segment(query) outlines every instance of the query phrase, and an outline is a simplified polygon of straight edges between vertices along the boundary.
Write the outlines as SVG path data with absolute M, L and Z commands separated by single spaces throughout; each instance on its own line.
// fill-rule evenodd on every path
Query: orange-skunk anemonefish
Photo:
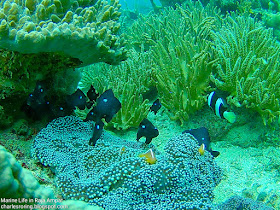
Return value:
M 204 155 L 205 151 L 206 150 L 210 152 L 213 157 L 216 157 L 221 153 L 217 151 L 213 151 L 210 146 L 210 136 L 208 131 L 207 128 L 203 127 L 199 127 L 201 128 L 187 130 L 183 131 L 183 135 L 184 133 L 188 133 L 192 135 L 197 141 L 200 147 L 199 146 L 198 152 L 202 155 Z
M 198 152 L 201 154 L 199 155 L 204 155 L 205 151 L 205 144 L 201 144 L 201 145 L 198 150 Z
M 227 111 L 227 105 L 225 101 L 222 97 L 220 97 L 218 92 L 214 91 L 210 93 L 208 97 L 208 106 L 214 111 L 216 115 L 227 120 L 228 122 L 233 123 L 236 121 L 236 116 L 233 112 Z
M 153 149 L 149 149 L 146 153 L 139 154 L 139 157 L 144 157 L 146 158 L 146 162 L 150 164 L 152 164 L 156 163 L 157 160 L 153 151 L 151 150 Z
M 126 148 L 123 146 L 122 146 L 119 151 L 120 156 L 121 155 L 125 152 Z

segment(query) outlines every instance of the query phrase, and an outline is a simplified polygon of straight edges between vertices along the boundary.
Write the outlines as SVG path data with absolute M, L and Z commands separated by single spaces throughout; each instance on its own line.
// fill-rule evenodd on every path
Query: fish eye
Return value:
M 144 125 L 140 126 L 144 129 L 147 127 Z
M 107 98 L 104 98 L 103 101 L 104 102 L 106 103 L 108 100 Z
M 204 136 L 202 139 L 203 140 L 205 140 Z
M 62 111 L 63 109 L 63 107 L 58 108 Z
M 95 126 L 97 127 L 95 128 L 100 129 L 100 126 L 98 125 Z
M 33 97 L 33 94 L 28 95 L 31 97 Z
M 79 99 L 82 99 L 84 97 L 80 96 Z
M 40 88 L 40 92 L 42 93 L 44 91 L 43 88 Z

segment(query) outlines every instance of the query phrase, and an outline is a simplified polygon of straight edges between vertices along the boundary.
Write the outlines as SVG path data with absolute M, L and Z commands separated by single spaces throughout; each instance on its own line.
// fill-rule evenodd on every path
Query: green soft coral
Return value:
M 164 106 L 172 113 L 169 115 L 172 120 L 179 120 L 182 124 L 189 119 L 189 115 L 200 109 L 205 104 L 206 98 L 206 92 L 209 88 L 209 78 L 211 71 L 211 66 L 214 61 L 210 61 L 210 55 L 207 50 L 203 51 L 198 50 L 194 43 L 194 40 L 189 36 L 186 37 L 191 41 L 181 40 L 175 45 L 171 42 L 167 49 L 163 47 L 159 42 L 154 52 L 155 63 L 157 64 L 154 70 L 154 76 L 161 101 Z M 156 59 L 160 56 L 160 59 Z
M 133 127 L 138 127 L 140 122 L 147 116 L 149 109 L 148 100 L 143 100 L 143 95 L 149 88 L 152 85 L 150 63 L 151 61 L 149 52 L 138 53 L 132 49 L 129 53 L 129 59 L 118 66 L 112 66 L 105 64 L 97 64 L 83 68 L 83 75 L 81 80 L 79 86 L 85 92 L 89 89 L 90 85 L 93 85 L 99 93 L 103 93 L 107 89 L 112 88 L 113 91 L 116 97 L 121 101 L 122 107 L 121 109 L 107 126 L 108 127 L 113 127 L 117 129 L 127 129 Z M 77 114 L 81 114 L 80 110 Z
M 189 4 L 189 7 L 177 7 L 177 9 L 165 9 L 162 14 L 166 14 L 161 17 L 160 25 L 162 30 L 157 32 L 159 34 L 164 34 L 151 48 L 155 65 L 153 67 L 153 78 L 159 93 L 159 97 L 162 103 L 170 112 L 170 118 L 173 120 L 179 120 L 182 124 L 189 119 L 189 115 L 200 109 L 205 104 L 207 91 L 209 88 L 209 79 L 212 65 L 215 61 L 211 55 L 211 51 L 209 37 L 210 32 L 215 26 L 214 24 L 216 20 L 212 14 L 215 8 L 210 9 L 210 7 L 205 8 L 199 3 Z M 158 24 L 154 25 L 151 24 L 151 28 L 156 28 Z M 171 18 L 171 23 L 166 19 Z M 181 21 L 175 21 L 176 19 Z
M 265 29 L 262 25 L 251 18 L 238 17 L 234 19 L 230 17 L 227 17 L 225 26 L 216 32 L 213 33 L 213 38 L 215 44 L 213 48 L 219 60 L 216 65 L 216 70 L 211 77 L 211 80 L 215 83 L 218 88 L 229 92 L 228 102 L 238 106 L 243 106 L 257 111 L 263 118 L 264 124 L 274 121 L 280 113 L 279 106 L 280 90 L 280 76 L 279 72 L 280 64 L 280 44 L 273 38 L 271 29 Z

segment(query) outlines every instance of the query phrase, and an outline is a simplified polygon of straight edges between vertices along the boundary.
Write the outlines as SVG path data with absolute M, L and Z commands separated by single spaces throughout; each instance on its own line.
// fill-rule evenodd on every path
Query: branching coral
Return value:
M 152 15 L 147 16 L 149 17 L 140 16 L 138 20 L 134 23 L 128 31 L 128 36 L 132 42 L 128 43 L 136 49 L 140 49 L 144 48 L 145 50 L 149 50 L 151 46 L 154 46 L 161 38 L 169 35 L 169 30 L 172 29 L 176 35 L 181 37 L 185 35 L 189 29 L 190 24 L 187 24 L 188 20 L 183 17 L 183 13 L 186 13 L 183 8 L 179 7 L 176 10 L 172 8 L 166 8 L 162 10 L 160 14 Z
M 131 127 L 138 127 L 141 121 L 147 116 L 149 109 L 148 100 L 143 100 L 143 94 L 151 85 L 151 55 L 147 52 L 138 53 L 132 49 L 129 53 L 129 59 L 117 66 L 112 66 L 104 64 L 90 66 L 83 69 L 83 76 L 79 86 L 82 90 L 87 91 L 90 87 L 92 85 L 96 88 L 99 93 L 103 93 L 107 89 L 112 88 L 115 95 L 121 102 L 122 108 L 107 126 L 112 126 L 118 129 L 127 129 Z
M 171 119 L 179 120 L 182 122 L 188 119 L 189 114 L 201 108 L 204 102 L 209 81 L 209 74 L 212 72 L 211 80 L 216 84 L 217 88 L 230 92 L 229 102 L 238 106 L 242 105 L 255 110 L 260 113 L 263 118 L 264 123 L 273 121 L 279 114 L 279 74 L 277 74 L 279 51 L 279 45 L 272 36 L 272 31 L 266 29 L 254 20 L 248 16 L 245 18 L 239 17 L 234 20 L 230 17 L 223 19 L 217 10 L 210 6 L 204 7 L 197 3 L 188 3 L 187 7 L 183 6 L 179 6 L 175 9 L 164 9 L 159 15 L 146 18 L 143 17 L 132 26 L 130 36 L 136 41 L 132 42 L 134 47 L 140 47 L 151 51 L 154 59 L 153 76 L 163 105 L 171 111 Z M 216 69 L 211 69 L 211 65 L 217 61 Z
M 123 39 L 116 35 L 120 26 L 117 22 L 120 15 L 119 9 L 120 5 L 117 0 L 112 0 L 109 2 L 102 0 L 95 1 L 91 0 L 84 1 L 80 0 L 71 1 L 29 0 L 19 0 L 21 1 L 10 0 L 6 1 L 0 0 L 0 16 L 2 20 L 0 24 L 0 47 L 23 53 L 56 52 L 63 53 L 68 56 L 74 58 L 78 58 L 85 65 L 97 62 L 106 62 L 112 64 L 118 63 L 126 58 Z
M 218 31 L 213 33 L 214 44 L 215 42 L 214 48 L 216 55 L 219 59 L 217 66 L 216 71 L 211 78 L 218 88 L 227 91 L 231 94 L 229 98 L 229 102 L 238 106 L 244 105 L 242 106 L 256 110 L 262 117 L 265 124 L 274 120 L 280 113 L 279 100 L 280 94 L 279 90 L 280 86 L 279 62 L 280 56 L 280 46 L 275 40 L 272 35 L 272 31 L 263 27 L 260 23 L 255 22 L 255 20 L 251 18 L 238 17 L 234 19 L 227 17 L 225 26 Z

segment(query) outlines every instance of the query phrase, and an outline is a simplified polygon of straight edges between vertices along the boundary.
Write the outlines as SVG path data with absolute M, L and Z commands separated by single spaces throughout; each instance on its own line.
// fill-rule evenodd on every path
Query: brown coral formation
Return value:
M 97 62 L 106 62 L 112 64 L 118 63 L 126 58 L 126 52 L 124 48 L 124 40 L 116 35 L 120 26 L 117 22 L 120 15 L 119 9 L 120 5 L 117 0 L 113 0 L 109 2 L 103 0 L 93 1 L 92 0 L 84 1 L 79 0 L 73 1 L 63 1 L 57 0 L 53 1 L 47 0 L 7 0 L 9 1 L 0 0 L 0 17 L 2 20 L 0 24 L 0 32 L 1 38 L 0 43 L 0 47 L 19 52 L 24 53 L 55 52 L 59 52 L 73 58 L 77 58 L 85 65 Z
M 49 0 L 0 0 L 0 67 L 2 71 L 0 73 L 0 101 L 1 105 L 0 116 L 0 126 L 4 120 L 6 125 L 14 120 L 11 117 L 18 113 L 11 112 L 13 111 L 18 112 L 28 94 L 32 92 L 37 81 L 46 81 L 55 90 L 54 83 L 58 74 L 65 71 L 66 69 L 98 62 L 105 62 L 111 64 L 117 64 L 126 58 L 126 51 L 124 47 L 125 42 L 123 38 L 117 34 L 120 25 L 118 22 L 120 5 L 117 0 L 106 1 L 104 0 L 89 0 L 85 1 L 79 0 L 69 1 L 57 0 L 53 1 Z

